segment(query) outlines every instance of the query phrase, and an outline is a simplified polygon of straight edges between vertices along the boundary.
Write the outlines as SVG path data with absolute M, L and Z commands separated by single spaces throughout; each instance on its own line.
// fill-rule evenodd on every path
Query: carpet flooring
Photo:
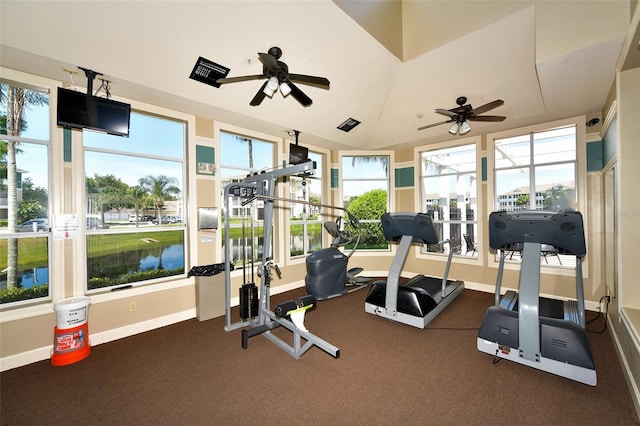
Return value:
M 372 425 L 395 424 L 420 425 L 600 425 L 640 425 L 610 334 L 602 316 L 587 325 L 592 332 L 587 333 L 597 368 L 598 382 L 596 388 L 505 360 L 493 364 L 493 356 L 477 351 L 475 339 L 486 309 L 493 304 L 493 295 L 467 289 L 423 330 L 379 318 L 363 311 L 367 289 L 318 303 L 316 309 L 307 313 L 305 325 L 312 333 L 341 349 L 337 359 L 314 346 L 297 360 L 262 335 L 249 338 L 247 350 L 241 347 L 241 330 L 224 332 L 224 317 L 201 322 L 194 319 L 93 347 L 88 358 L 65 367 L 55 367 L 47 360 L 0 373 L 0 421 L 2 425 L 178 425 L 283 424 Z M 304 295 L 304 288 L 273 296 L 271 306 Z M 272 332 L 286 340 L 292 334 L 282 327 Z M 587 311 L 588 321 L 598 314 Z

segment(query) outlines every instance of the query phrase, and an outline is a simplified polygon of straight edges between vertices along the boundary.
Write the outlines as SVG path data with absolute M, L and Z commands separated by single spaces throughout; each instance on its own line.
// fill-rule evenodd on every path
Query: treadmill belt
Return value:
M 564 302 L 560 300 L 557 300 L 545 298 L 539 298 L 539 316 L 549 318 L 564 319 Z M 518 311 L 518 303 L 517 301 L 513 309 L 514 311 Z
M 428 293 L 433 297 L 441 291 L 442 287 L 442 278 L 437 278 L 428 276 L 424 276 L 418 281 L 408 286 L 411 287 L 415 287 L 424 289 Z M 446 283 L 448 284 L 451 282 L 449 281 Z

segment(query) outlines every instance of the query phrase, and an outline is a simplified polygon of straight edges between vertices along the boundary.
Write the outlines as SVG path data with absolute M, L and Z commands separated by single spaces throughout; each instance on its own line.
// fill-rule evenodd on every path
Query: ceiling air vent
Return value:
M 190 78 L 203 83 L 219 88 L 221 84 L 216 82 L 220 78 L 224 78 L 229 74 L 230 69 L 201 57 L 199 57 L 191 73 Z
M 349 118 L 339 125 L 337 128 L 345 132 L 349 132 L 350 131 L 362 122 L 352 118 Z

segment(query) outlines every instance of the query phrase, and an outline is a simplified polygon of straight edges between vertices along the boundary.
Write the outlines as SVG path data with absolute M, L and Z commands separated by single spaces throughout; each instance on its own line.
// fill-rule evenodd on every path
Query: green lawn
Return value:
M 42 266 L 48 264 L 48 238 L 44 237 L 31 237 L 27 238 L 18 238 L 18 268 L 19 270 Z M 0 242 L 0 270 L 4 270 L 8 266 L 7 262 L 8 248 L 8 239 L 2 239 Z
M 122 251 L 133 250 L 144 247 L 147 243 L 145 239 L 155 240 L 161 243 L 182 242 L 182 230 L 160 232 L 145 232 L 114 234 L 98 234 L 88 236 L 88 256 L 93 257 Z M 48 237 L 43 237 L 18 238 L 19 269 L 26 269 L 46 265 L 48 261 Z M 0 242 L 0 270 L 7 267 L 8 240 L 3 238 Z M 313 234 L 321 232 L 322 224 L 315 223 L 308 225 L 308 233 Z M 230 232 L 230 237 L 236 239 L 242 238 L 242 228 L 231 227 Z M 301 235 L 303 231 L 303 224 L 295 224 L 291 226 L 291 235 Z M 263 236 L 262 226 L 254 226 L 254 236 Z M 245 227 L 245 237 L 249 238 L 251 232 L 250 228 Z
M 99 234 L 87 236 L 87 245 L 88 257 L 92 257 L 111 254 L 122 251 L 134 250 L 145 247 L 148 243 L 145 239 L 157 241 L 164 244 L 171 243 L 183 243 L 183 234 L 182 230 L 161 232 L 147 232 L 112 234 Z M 18 269 L 21 270 L 48 265 L 48 237 L 29 237 L 27 238 L 18 238 Z M 8 239 L 1 239 L 0 244 L 0 270 L 7 268 Z
M 156 241 L 164 245 L 172 243 L 183 243 L 183 230 L 176 230 L 175 231 L 153 232 L 144 232 L 113 234 L 98 234 L 87 236 L 87 250 L 89 258 L 111 254 L 119 252 L 129 251 L 147 247 L 150 241 Z

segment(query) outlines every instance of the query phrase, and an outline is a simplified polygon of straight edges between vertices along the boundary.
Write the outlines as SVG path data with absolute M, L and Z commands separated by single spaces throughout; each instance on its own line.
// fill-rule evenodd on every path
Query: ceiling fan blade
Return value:
M 437 113 L 448 116 L 452 118 L 453 118 L 458 115 L 457 114 L 449 110 L 439 108 L 434 111 Z
M 418 128 L 417 130 L 423 130 L 429 128 L 438 126 L 446 123 L 450 123 L 456 120 L 449 120 L 445 121 L 439 122 L 424 126 Z
M 266 76 L 262 74 L 258 75 L 251 75 L 234 77 L 217 79 L 216 82 L 222 84 L 237 82 L 252 80 L 262 79 L 266 78 Z
M 296 74 L 288 74 L 289 80 L 294 81 L 298 83 L 310 85 L 314 85 L 322 88 L 329 89 L 330 83 L 328 79 L 323 77 L 319 77 L 306 75 Z
M 307 107 L 311 105 L 312 104 L 312 100 L 295 85 L 290 81 L 287 82 L 291 89 L 291 95 L 299 102 L 304 106 Z
M 278 63 L 277 59 L 273 56 L 268 54 L 262 53 L 258 53 L 260 59 L 266 68 L 267 68 L 273 71 L 277 71 L 278 69 Z
M 479 107 L 473 109 L 473 114 L 478 115 L 491 110 L 500 106 L 504 104 L 504 100 L 495 100 Z
M 487 115 L 483 115 L 485 116 L 479 116 L 466 118 L 470 121 L 475 121 L 494 122 L 499 122 L 503 121 L 507 118 L 503 116 Z
M 264 92 L 264 88 L 265 88 L 268 82 L 268 81 L 264 83 L 251 101 L 250 104 L 252 106 L 257 106 L 261 104 L 266 95 Z

